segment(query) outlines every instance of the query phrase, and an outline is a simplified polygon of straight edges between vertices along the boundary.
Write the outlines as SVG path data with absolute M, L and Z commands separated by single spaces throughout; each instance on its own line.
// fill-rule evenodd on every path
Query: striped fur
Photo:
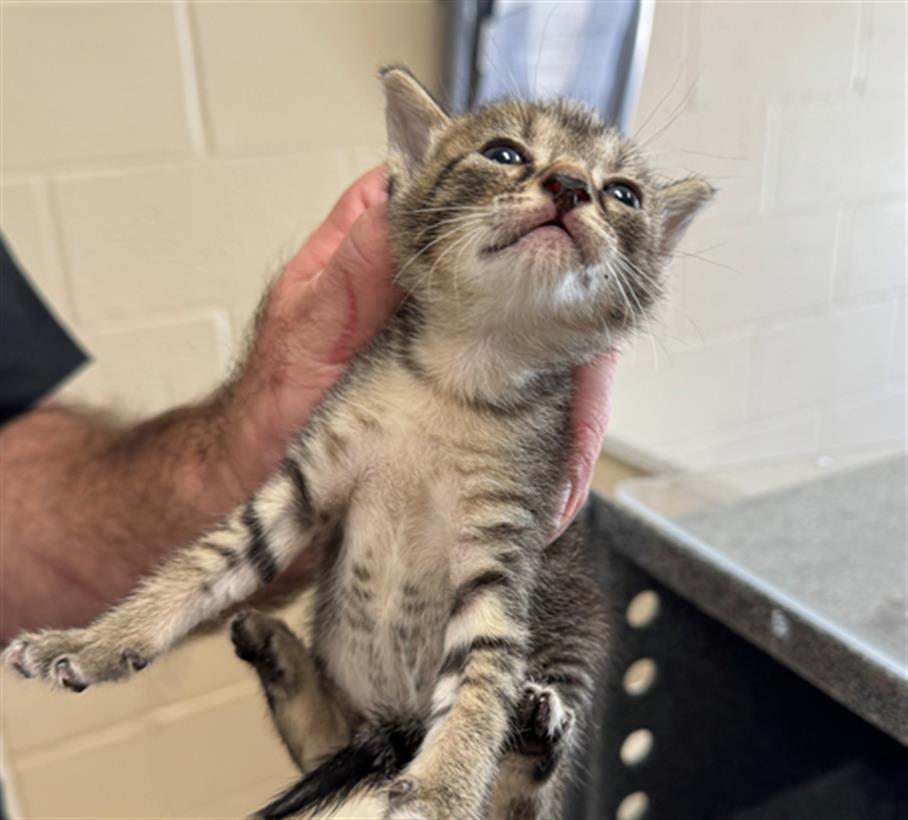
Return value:
M 267 809 L 263 816 L 285 816 L 364 785 L 382 789 L 384 818 L 540 820 L 558 817 L 560 796 L 589 709 L 604 648 L 605 624 L 595 589 L 585 573 L 578 527 L 547 546 L 569 445 L 570 368 L 613 345 L 642 322 L 662 292 L 662 270 L 681 231 L 712 190 L 698 179 L 665 185 L 648 169 L 635 148 L 578 106 L 511 101 L 451 121 L 406 71 L 392 68 L 383 75 L 388 101 L 392 234 L 405 301 L 392 322 L 355 361 L 290 448 L 280 470 L 224 522 L 176 554 L 126 600 L 85 629 L 26 634 L 11 645 L 4 658 L 23 673 L 74 690 L 137 672 L 199 625 L 266 585 L 305 549 L 321 550 L 311 640 L 306 644 L 282 622 L 258 613 L 241 613 L 230 625 L 237 654 L 257 670 L 281 738 L 302 772 L 312 772 Z M 540 228 L 556 208 L 542 183 L 556 172 L 587 180 L 591 194 L 563 218 L 562 228 Z M 484 157 L 483 147 L 505 138 L 526 160 L 514 168 Z M 607 197 L 606 186 L 617 179 L 634 186 L 643 205 L 636 210 Z

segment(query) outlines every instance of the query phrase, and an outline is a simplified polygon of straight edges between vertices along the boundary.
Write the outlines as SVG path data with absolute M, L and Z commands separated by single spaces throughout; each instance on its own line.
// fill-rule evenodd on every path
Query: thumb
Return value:
M 612 387 L 619 354 L 614 349 L 590 363 L 574 369 L 574 393 L 571 416 L 571 428 L 573 444 L 567 467 L 566 486 L 563 494 L 556 538 L 566 529 L 586 501 L 612 407 Z
M 311 283 L 312 310 L 311 322 L 324 335 L 320 344 L 322 361 L 328 364 L 344 363 L 382 327 L 401 299 L 401 293 L 393 284 L 393 266 L 386 203 L 379 203 L 371 206 L 358 218 L 328 264 Z
M 265 300 L 250 356 L 232 393 L 231 407 L 240 415 L 240 435 L 247 453 L 256 453 L 269 469 L 286 446 L 287 438 L 306 422 L 312 411 L 343 372 L 353 355 L 382 327 L 401 298 L 392 282 L 393 270 L 385 204 L 378 204 L 367 209 L 356 221 L 323 270 L 312 278 L 281 274 Z M 252 470 L 257 479 L 260 471 Z

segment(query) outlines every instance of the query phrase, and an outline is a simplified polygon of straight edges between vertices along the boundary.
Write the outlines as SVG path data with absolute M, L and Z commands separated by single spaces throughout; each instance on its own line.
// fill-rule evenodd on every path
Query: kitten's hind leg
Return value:
M 551 820 L 560 816 L 560 805 L 567 768 L 576 740 L 576 723 L 573 710 L 563 701 L 556 688 L 527 681 L 522 698 L 513 718 L 508 753 L 503 757 L 492 799 L 490 817 L 494 820 Z
M 295 764 L 304 773 L 313 768 L 316 763 L 348 743 L 350 739 L 351 725 L 349 711 L 318 670 L 314 660 L 305 644 L 281 619 L 248 609 L 234 616 L 230 625 L 230 634 L 237 656 L 251 665 L 257 672 L 277 731 Z
M 586 570 L 580 525 L 575 523 L 565 534 L 547 549 L 531 607 L 532 642 L 523 696 L 512 717 L 507 755 L 503 757 L 494 792 L 492 820 L 558 820 L 563 817 L 562 800 L 565 784 L 571 774 L 584 731 L 589 722 L 593 696 L 604 659 L 607 623 L 599 589 Z
M 220 525 L 168 559 L 155 574 L 147 578 L 129 597 L 84 629 L 49 630 L 23 635 L 14 640 L 3 655 L 4 662 L 26 677 L 42 677 L 55 686 L 78 692 L 98 682 L 123 678 L 141 669 L 180 640 L 201 622 L 214 617 L 231 604 L 244 599 L 271 580 L 317 537 L 319 529 L 300 464 L 288 458 L 282 471 L 269 480 L 248 503 L 234 510 Z
M 573 746 L 574 712 L 563 701 L 556 688 L 543 686 L 529 681 L 525 686 L 523 696 L 517 711 L 512 729 L 514 736 L 512 752 L 535 759 L 530 778 L 537 783 L 543 783 L 557 766 L 561 758 Z

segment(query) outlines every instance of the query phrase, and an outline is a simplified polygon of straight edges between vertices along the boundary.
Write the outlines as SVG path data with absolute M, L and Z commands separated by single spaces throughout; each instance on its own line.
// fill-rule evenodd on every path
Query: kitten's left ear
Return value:
M 665 255 L 671 254 L 695 215 L 715 195 L 715 189 L 702 178 L 692 177 L 664 186 L 659 193 L 662 206 L 662 236 L 660 246 L 660 252 Z
M 449 123 L 449 118 L 428 92 L 407 70 L 400 67 L 390 67 L 382 71 L 380 75 L 384 87 L 386 99 L 386 119 L 391 166 L 401 164 L 400 170 L 409 175 L 423 164 L 434 133 L 443 128 Z

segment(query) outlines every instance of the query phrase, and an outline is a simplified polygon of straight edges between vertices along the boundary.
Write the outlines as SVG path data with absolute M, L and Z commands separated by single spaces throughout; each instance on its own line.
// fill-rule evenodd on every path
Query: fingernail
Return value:
M 565 487 L 560 498 L 559 511 L 556 522 L 559 526 L 567 511 L 568 506 L 570 502 L 573 491 L 573 482 L 568 482 Z

